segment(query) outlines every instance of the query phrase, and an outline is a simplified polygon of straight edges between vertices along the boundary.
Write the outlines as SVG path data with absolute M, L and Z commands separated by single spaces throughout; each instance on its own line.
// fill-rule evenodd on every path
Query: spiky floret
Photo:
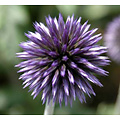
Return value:
M 108 54 L 111 58 L 113 60 L 118 63 L 120 63 L 120 16 L 119 16 L 115 18 L 107 25 L 106 30 L 104 36 L 104 42 L 105 44 L 108 48 Z
M 91 82 L 101 87 L 103 85 L 99 81 L 92 73 L 96 73 L 102 75 L 107 75 L 108 72 L 104 70 L 99 67 L 100 66 L 108 65 L 109 61 L 107 57 L 101 56 L 101 54 L 107 52 L 106 47 L 100 46 L 95 44 L 102 38 L 101 34 L 93 35 L 98 30 L 96 29 L 89 30 L 90 26 L 87 20 L 82 26 L 81 21 L 81 17 L 78 19 L 74 19 L 74 15 L 67 17 L 66 23 L 64 23 L 63 18 L 60 13 L 58 20 L 55 18 L 51 18 L 50 16 L 46 17 L 47 27 L 42 23 L 34 22 L 34 26 L 36 30 L 35 33 L 29 31 L 28 34 L 25 34 L 29 40 L 20 44 L 20 46 L 25 52 L 17 53 L 17 57 L 26 60 L 15 66 L 22 68 L 17 72 L 24 72 L 19 78 L 23 80 L 24 88 L 29 86 L 29 91 L 33 90 L 32 94 L 35 98 L 42 90 L 42 99 L 44 104 L 48 98 L 48 103 L 53 98 L 53 103 L 58 102 L 61 106 L 61 102 L 64 100 L 66 106 L 69 101 L 71 105 L 74 98 L 75 101 L 77 95 L 81 103 L 82 102 L 85 102 L 85 95 L 86 93 L 89 97 L 91 94 L 95 95 L 95 94 L 90 83 Z

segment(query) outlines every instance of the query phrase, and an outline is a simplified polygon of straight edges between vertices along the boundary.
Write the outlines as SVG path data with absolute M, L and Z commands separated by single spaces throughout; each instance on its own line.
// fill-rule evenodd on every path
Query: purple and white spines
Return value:
M 61 104 L 64 99 L 65 105 L 67 105 L 69 101 L 71 105 L 77 96 L 81 103 L 86 102 L 85 95 L 91 96 L 91 94 L 95 95 L 95 93 L 91 86 L 91 82 L 101 87 L 103 85 L 99 81 L 93 74 L 94 73 L 101 75 L 107 75 L 108 72 L 98 66 L 104 66 L 109 64 L 108 57 L 100 56 L 102 54 L 107 52 L 107 48 L 102 46 L 96 45 L 97 42 L 102 38 L 101 34 L 93 35 L 98 30 L 96 29 L 89 30 L 90 26 L 87 20 L 82 26 L 81 21 L 81 17 L 75 20 L 74 15 L 67 17 L 66 23 L 64 22 L 61 14 L 59 14 L 58 20 L 55 18 L 51 18 L 50 16 L 46 17 L 46 21 L 47 27 L 42 23 L 34 22 L 34 26 L 36 30 L 35 33 L 29 32 L 24 34 L 28 37 L 28 41 L 20 43 L 20 47 L 24 50 L 20 53 L 17 53 L 17 57 L 25 60 L 16 66 L 17 67 L 22 68 L 18 72 L 24 73 L 20 77 L 23 81 L 24 88 L 29 86 L 29 91 L 32 91 L 32 95 L 34 99 L 42 91 L 42 97 L 43 105 L 48 98 L 48 103 L 52 98 L 53 103 L 57 103 Z

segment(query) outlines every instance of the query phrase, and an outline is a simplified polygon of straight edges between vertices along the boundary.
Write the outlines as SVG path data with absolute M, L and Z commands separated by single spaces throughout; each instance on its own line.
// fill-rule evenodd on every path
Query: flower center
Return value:
M 62 61 L 65 61 L 65 63 L 68 59 L 67 55 L 66 55 L 62 57 Z

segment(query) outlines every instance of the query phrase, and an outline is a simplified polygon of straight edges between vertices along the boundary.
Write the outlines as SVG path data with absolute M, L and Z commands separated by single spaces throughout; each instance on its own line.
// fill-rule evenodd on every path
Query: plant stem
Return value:
M 53 101 L 51 100 L 48 105 L 48 100 L 47 100 L 44 112 L 44 115 L 53 115 L 54 110 L 54 106 L 56 105 L 53 105 Z

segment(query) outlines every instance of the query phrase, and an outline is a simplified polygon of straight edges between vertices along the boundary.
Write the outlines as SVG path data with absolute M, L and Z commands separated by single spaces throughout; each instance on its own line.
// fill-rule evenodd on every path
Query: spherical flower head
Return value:
M 111 58 L 113 60 L 118 63 L 120 63 L 120 16 L 119 16 L 115 18 L 114 18 L 112 22 L 110 22 L 107 26 L 106 31 L 104 35 L 104 40 L 105 44 L 108 48 L 108 54 Z
M 50 16 L 46 17 L 47 27 L 42 23 L 34 22 L 34 26 L 36 30 L 35 33 L 29 31 L 28 34 L 25 34 L 29 40 L 20 44 L 20 46 L 25 52 L 17 53 L 17 57 L 26 60 L 15 66 L 22 68 L 17 72 L 23 72 L 19 79 L 23 79 L 24 88 L 29 86 L 29 91 L 33 90 L 32 94 L 35 98 L 42 90 L 42 100 L 44 104 L 47 99 L 49 104 L 49 102 L 52 98 L 53 103 L 57 102 L 61 105 L 62 101 L 64 100 L 66 106 L 69 101 L 71 105 L 74 98 L 74 100 L 78 97 L 81 103 L 86 102 L 85 98 L 85 94 L 91 97 L 91 94 L 96 95 L 92 88 L 91 82 L 101 87 L 103 85 L 99 81 L 93 74 L 94 73 L 102 75 L 107 75 L 107 71 L 103 70 L 99 66 L 107 65 L 109 61 L 107 57 L 101 56 L 100 55 L 106 52 L 106 47 L 100 46 L 95 44 L 102 39 L 101 34 L 93 35 L 98 30 L 96 29 L 89 30 L 90 26 L 87 20 L 82 26 L 81 21 L 81 16 L 79 19 L 75 19 L 73 14 L 72 17 L 68 16 L 66 21 L 64 24 L 63 18 L 60 13 L 58 20 L 55 18 L 51 18 Z

